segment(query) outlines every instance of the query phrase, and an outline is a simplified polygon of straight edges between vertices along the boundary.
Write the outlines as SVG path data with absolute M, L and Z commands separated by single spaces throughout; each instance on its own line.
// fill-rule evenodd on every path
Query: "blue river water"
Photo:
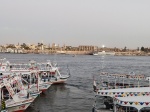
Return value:
M 4 58 L 8 59 L 11 63 L 26 63 L 30 60 L 34 60 L 38 62 L 46 62 L 46 60 L 50 60 L 58 63 L 58 67 L 60 67 L 60 71 L 63 75 L 67 73 L 67 65 L 69 68 L 71 73 L 71 77 L 69 78 L 65 84 L 53 85 L 44 93 L 43 93 L 35 99 L 35 100 L 28 108 L 25 112 L 92 112 L 92 107 L 94 103 L 93 83 L 93 75 L 98 80 L 100 72 L 103 71 L 111 73 L 114 73 L 127 74 L 130 72 L 135 72 L 135 74 L 143 74 L 147 76 L 149 76 L 150 72 L 150 57 L 142 56 L 107 56 L 105 57 L 89 55 L 78 55 L 74 57 L 75 56 L 69 55 L 63 55 L 35 54 L 10 54 L 1 53 L 0 58 Z

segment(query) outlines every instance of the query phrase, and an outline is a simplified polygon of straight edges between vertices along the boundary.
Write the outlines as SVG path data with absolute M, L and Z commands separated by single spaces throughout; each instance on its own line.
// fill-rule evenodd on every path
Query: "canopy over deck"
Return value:
M 122 106 L 133 107 L 138 108 L 136 109 L 140 110 L 145 107 L 150 107 L 150 96 L 135 96 L 131 97 L 116 97 L 114 101 L 114 103 Z
M 103 96 L 118 97 L 134 96 L 145 96 L 145 95 L 149 96 L 150 94 L 150 87 L 142 87 L 140 88 L 131 88 L 117 89 L 103 90 L 99 90 L 97 93 L 97 95 Z

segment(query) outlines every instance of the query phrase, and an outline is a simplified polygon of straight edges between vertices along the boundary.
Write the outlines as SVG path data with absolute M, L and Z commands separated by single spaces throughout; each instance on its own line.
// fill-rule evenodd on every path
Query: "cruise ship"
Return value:
M 108 52 L 102 51 L 100 52 L 96 52 L 92 54 L 95 55 L 113 55 L 114 57 L 115 53 L 116 52 Z

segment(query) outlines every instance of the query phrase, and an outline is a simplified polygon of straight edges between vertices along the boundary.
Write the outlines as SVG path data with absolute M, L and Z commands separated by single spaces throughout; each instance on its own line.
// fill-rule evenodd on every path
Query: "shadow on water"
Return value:
M 61 99 L 67 98 L 69 93 L 69 89 L 65 87 L 65 84 L 61 84 L 57 85 L 53 85 L 46 91 L 38 96 L 32 104 L 32 105 L 28 107 L 28 109 L 24 112 L 58 112 L 58 110 L 63 103 L 64 106 L 64 104 L 68 105 L 66 104 L 70 102 L 68 102 L 63 100 L 63 102 Z M 58 105 L 58 109 L 57 107 Z
M 47 91 L 43 93 L 39 96 L 36 99 L 28 108 L 25 112 L 91 112 L 88 110 L 92 110 L 89 107 L 89 102 L 91 102 L 92 98 L 90 98 L 91 94 L 87 94 L 84 90 L 79 89 L 76 87 L 64 84 L 59 84 L 61 85 L 52 85 Z

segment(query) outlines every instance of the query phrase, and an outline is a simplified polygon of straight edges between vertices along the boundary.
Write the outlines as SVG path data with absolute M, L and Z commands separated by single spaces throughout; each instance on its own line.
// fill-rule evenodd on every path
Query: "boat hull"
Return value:
M 25 104 L 19 105 L 7 108 L 7 111 L 10 112 L 24 112 L 28 107 L 31 103 L 27 103 Z
M 40 85 L 39 90 L 43 92 L 44 92 L 52 85 L 50 84 L 42 84 L 44 85 Z
M 53 83 L 51 84 L 61 84 L 66 82 L 68 80 L 66 79 L 58 79 L 57 81 L 55 80 L 50 81 Z

